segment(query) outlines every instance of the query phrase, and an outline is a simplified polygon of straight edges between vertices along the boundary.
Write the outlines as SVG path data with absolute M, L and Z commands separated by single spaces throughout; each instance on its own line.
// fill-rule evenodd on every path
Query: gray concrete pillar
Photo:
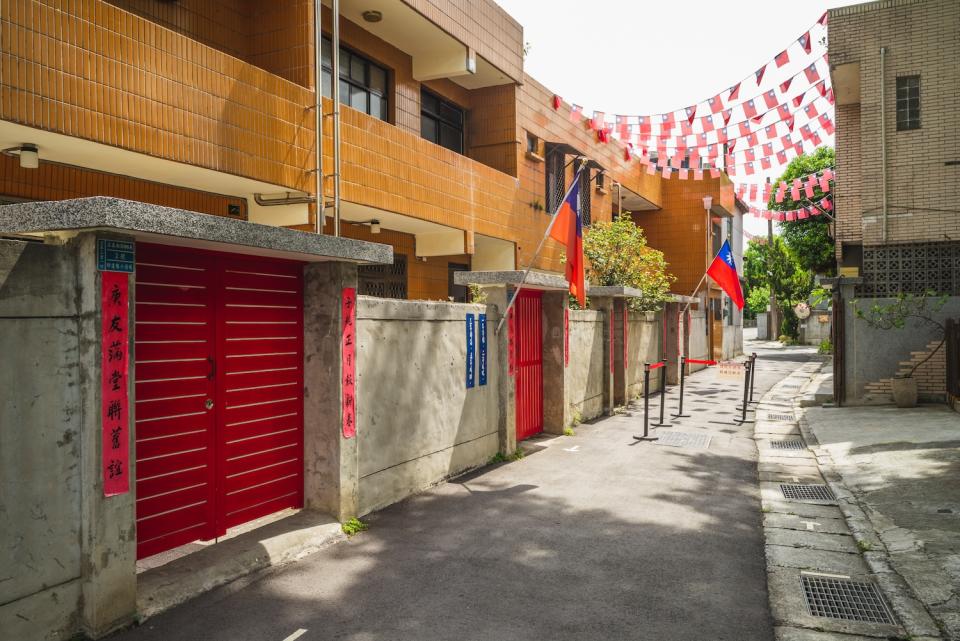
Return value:
M 602 312 L 604 320 L 603 343 L 603 403 L 604 413 L 608 415 L 612 414 L 614 409 L 614 377 L 610 365 L 612 355 L 611 348 L 611 339 L 615 330 L 611 324 L 614 314 L 614 299 L 610 297 L 590 297 L 590 308 Z
M 306 265 L 304 272 L 304 507 L 325 511 L 342 521 L 358 515 L 358 457 L 357 438 L 343 438 L 342 350 L 341 343 L 343 317 L 342 312 L 342 293 L 344 288 L 357 286 L 357 266 L 350 263 L 323 262 Z
M 666 324 L 665 339 L 665 344 L 661 345 L 661 353 L 667 360 L 667 380 L 669 384 L 679 384 L 679 378 L 681 349 L 685 352 L 686 346 L 681 342 L 685 340 L 681 316 L 685 303 L 666 303 L 660 314 L 662 322 Z M 663 341 L 663 332 L 661 331 L 661 341 Z
M 509 320 L 504 320 L 499 333 L 488 336 L 488 350 L 498 349 L 497 361 L 499 368 L 498 376 L 499 384 L 500 409 L 498 424 L 500 451 L 506 455 L 512 454 L 517 448 L 516 431 L 516 394 L 515 377 L 510 374 L 511 352 L 512 347 L 509 337 Z M 486 295 L 486 303 L 496 306 L 502 316 L 515 289 L 505 285 L 480 286 L 481 291 Z
M 619 298 L 613 300 L 613 361 L 614 367 L 613 376 L 613 406 L 625 406 L 629 400 L 627 377 L 624 358 L 626 332 L 628 331 L 628 325 L 625 321 L 625 314 L 627 307 L 627 299 Z
M 550 434 L 561 434 L 571 419 L 566 398 L 564 349 L 565 343 L 565 313 L 569 297 L 567 292 L 544 292 L 542 299 L 543 331 L 543 354 L 542 359 L 544 422 L 544 432 Z
M 73 242 L 77 256 L 77 295 L 79 318 L 79 360 L 83 422 L 81 435 L 80 462 L 82 470 L 81 513 L 81 577 L 82 585 L 81 628 L 89 637 L 97 638 L 133 621 L 136 615 L 135 438 L 134 413 L 134 283 L 131 275 L 129 289 L 129 345 L 128 406 L 129 492 L 105 498 L 103 490 L 101 381 L 102 377 L 101 273 L 97 269 L 96 233 L 82 233 Z M 133 238 L 114 234 L 98 234 L 112 239 L 129 240 Z

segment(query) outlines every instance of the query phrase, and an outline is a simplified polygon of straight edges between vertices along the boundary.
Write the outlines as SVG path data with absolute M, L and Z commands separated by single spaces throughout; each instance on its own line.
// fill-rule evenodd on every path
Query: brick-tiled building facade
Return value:
M 28 143 L 38 145 L 41 168 L 22 169 L 14 155 L 0 157 L 0 196 L 10 201 L 109 195 L 307 230 L 315 228 L 315 208 L 312 204 L 262 205 L 256 197 L 313 196 L 315 179 L 313 2 L 288 0 L 266 5 L 242 0 L 159 2 L 152 0 L 117 0 L 65 5 L 51 0 L 15 0 L 0 7 L 4 33 L 0 140 L 5 149 Z M 570 122 L 568 105 L 552 108 L 553 93 L 522 72 L 522 27 L 492 1 L 450 7 L 449 2 L 396 0 L 377 18 L 363 15 L 364 8 L 345 1 L 341 10 L 342 236 L 391 243 L 397 256 L 394 268 L 370 268 L 361 277 L 361 290 L 407 298 L 443 300 L 465 294 L 452 284 L 452 270 L 517 269 L 530 263 L 559 190 L 569 185 L 577 155 L 590 161 L 590 219 L 610 220 L 619 197 L 624 211 L 651 211 L 650 221 L 670 217 L 669 182 L 647 174 L 615 144 L 602 144 L 584 123 Z M 327 228 L 332 231 L 333 170 L 332 119 L 325 116 L 323 142 Z M 555 272 L 561 268 L 561 247 L 550 242 L 534 267 Z M 324 66 L 330 63 L 331 14 L 323 10 Z M 716 185 L 689 183 L 683 191 L 716 191 Z M 701 266 L 680 264 L 681 252 L 672 256 L 676 273 Z M 327 72 L 323 94 L 331 94 Z
M 842 296 L 834 301 L 846 304 L 852 298 L 886 298 L 898 294 L 930 291 L 960 297 L 960 208 L 956 191 L 960 183 L 960 111 L 957 107 L 960 68 L 957 64 L 960 4 L 951 0 L 884 0 L 830 10 L 829 21 L 829 53 L 836 100 L 836 148 L 837 170 L 835 239 L 840 272 Z M 848 400 L 882 400 L 888 397 L 890 377 L 908 372 L 907 362 L 920 360 L 940 343 L 918 330 L 915 342 L 887 337 L 881 363 L 874 348 L 879 336 L 862 336 L 862 323 L 843 310 L 848 319 L 841 326 L 838 360 L 848 371 L 839 377 Z M 944 398 L 943 354 L 935 355 L 917 374 L 921 397 Z M 952 315 L 953 303 L 948 303 L 941 314 Z

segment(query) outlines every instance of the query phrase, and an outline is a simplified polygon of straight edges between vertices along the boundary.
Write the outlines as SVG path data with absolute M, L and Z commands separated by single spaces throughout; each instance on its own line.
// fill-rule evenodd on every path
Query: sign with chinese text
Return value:
M 127 273 L 108 271 L 102 273 L 101 310 L 102 314 L 101 355 L 102 439 L 102 459 L 105 496 L 112 496 L 129 492 L 129 437 L 128 376 L 129 372 L 128 337 L 128 278 Z
M 564 308 L 564 361 L 565 367 L 569 365 L 570 357 L 570 348 L 569 325 L 569 308 Z
M 131 241 L 105 239 L 99 238 L 97 242 L 97 269 L 102 272 L 113 272 L 130 273 L 134 272 L 135 256 L 135 243 Z
M 731 361 L 719 361 L 718 368 L 719 378 L 734 378 L 739 379 L 745 375 L 745 366 L 743 362 Z
M 516 362 L 515 351 L 516 347 L 515 340 L 515 317 L 514 310 L 511 308 L 508 312 L 507 324 L 508 334 L 508 375 L 512 377 L 516 371 Z
M 474 314 L 468 313 L 466 316 L 466 388 L 473 388 L 475 384 L 475 325 Z
M 479 385 L 483 386 L 487 384 L 487 337 L 486 314 L 478 314 L 478 333 L 479 353 L 478 357 Z
M 343 421 L 342 432 L 344 438 L 353 438 L 356 433 L 356 351 L 355 347 L 356 335 L 356 288 L 343 288 L 342 293 L 342 382 Z
M 610 372 L 614 373 L 614 312 L 613 308 L 610 308 L 609 317 L 609 347 L 608 351 L 609 357 L 609 364 Z

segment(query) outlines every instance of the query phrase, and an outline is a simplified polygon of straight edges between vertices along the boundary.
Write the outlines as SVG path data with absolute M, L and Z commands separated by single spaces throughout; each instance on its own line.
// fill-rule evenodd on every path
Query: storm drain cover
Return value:
M 813 501 L 834 501 L 836 498 L 830 488 L 824 485 L 790 484 L 781 483 L 780 488 L 784 498 L 790 500 Z
M 785 450 L 805 450 L 805 443 L 800 440 L 774 440 L 770 442 L 770 446 L 772 449 Z
M 766 415 L 768 420 L 777 421 L 793 422 L 794 418 L 792 414 L 773 413 L 769 413 Z
M 710 436 L 705 434 L 669 431 L 659 433 L 656 443 L 659 445 L 684 448 L 708 448 L 710 441 Z
M 801 578 L 808 609 L 811 615 L 821 617 L 871 623 L 894 624 L 893 618 L 881 595 L 874 584 L 826 576 L 803 574 Z
M 787 389 L 797 389 L 801 386 L 797 384 L 785 383 L 781 385 L 782 388 Z

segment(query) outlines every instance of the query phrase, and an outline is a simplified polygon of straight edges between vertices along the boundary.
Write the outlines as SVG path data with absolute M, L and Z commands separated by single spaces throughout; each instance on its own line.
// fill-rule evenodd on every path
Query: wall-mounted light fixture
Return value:
M 377 23 L 382 21 L 383 17 L 382 13 L 377 10 L 367 10 L 362 12 L 362 17 L 366 22 L 373 23 Z
M 2 150 L 2 153 L 13 156 L 14 155 L 19 156 L 19 164 L 22 169 L 35 169 L 39 167 L 39 153 L 38 148 L 35 144 L 29 143 L 22 143 L 21 145 Z
M 369 226 L 371 234 L 379 234 L 381 231 L 381 222 L 377 219 L 372 219 L 367 221 L 351 221 L 350 224 L 358 226 Z
M 708 212 L 711 210 L 712 206 L 713 197 L 708 195 L 703 197 L 703 201 L 704 209 Z

